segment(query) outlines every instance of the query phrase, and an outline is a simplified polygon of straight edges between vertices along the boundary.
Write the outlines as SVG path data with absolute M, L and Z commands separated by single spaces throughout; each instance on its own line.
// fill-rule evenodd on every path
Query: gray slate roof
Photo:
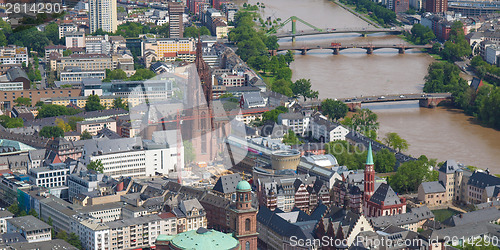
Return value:
M 493 186 L 500 185 L 500 178 L 497 177 L 484 172 L 475 171 L 469 179 L 468 184 L 478 188 L 483 189 L 489 186 Z
M 384 205 L 388 206 L 392 205 L 401 204 L 400 198 L 397 195 L 394 191 L 388 184 L 384 183 L 382 183 L 376 190 L 374 194 L 371 196 L 370 201 L 375 203 L 380 205 L 383 200 L 384 204 Z
M 458 226 L 465 225 L 478 222 L 486 222 L 495 221 L 499 219 L 500 219 L 500 210 L 499 210 L 495 208 L 488 208 L 486 209 L 478 210 L 471 212 L 460 214 L 455 215 L 451 217 L 444 221 L 442 223 L 448 226 Z
M 236 192 L 236 187 L 238 183 L 242 180 L 240 174 L 235 173 L 237 174 L 232 174 L 221 176 L 216 183 L 213 188 L 213 190 L 224 194 L 227 194 Z
M 422 186 L 425 194 L 438 193 L 442 192 L 446 192 L 446 190 L 442 184 L 442 183 L 438 181 L 433 181 L 435 182 L 425 182 L 421 183 Z
M 402 214 L 400 214 L 389 216 L 371 217 L 370 219 L 374 227 L 381 228 L 385 228 L 389 226 L 400 226 L 414 223 L 432 218 L 434 218 L 434 215 L 427 206 L 421 206 L 423 207 L 414 208 L 409 212 Z
M 459 167 L 455 160 L 447 160 L 439 169 L 439 171 L 447 174 L 454 173 L 457 169 L 458 171 Z

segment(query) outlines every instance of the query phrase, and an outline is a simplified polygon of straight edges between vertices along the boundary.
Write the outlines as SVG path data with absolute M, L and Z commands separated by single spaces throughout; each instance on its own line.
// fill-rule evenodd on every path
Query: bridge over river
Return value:
M 285 45 L 280 45 L 276 51 L 273 51 L 273 53 L 281 51 L 285 51 L 290 50 L 300 51 L 302 55 L 306 55 L 308 51 L 312 50 L 323 49 L 329 49 L 333 51 L 333 54 L 337 55 L 341 51 L 347 49 L 358 48 L 367 50 L 367 54 L 372 54 L 374 50 L 389 48 L 393 49 L 397 49 L 400 54 L 404 54 L 406 50 L 413 49 L 431 49 L 433 45 L 422 45 L 400 44 L 341 44 L 337 44 L 333 43 L 329 45 L 321 44 L 308 44 L 307 46 Z
M 364 96 L 349 98 L 336 99 L 343 102 L 348 106 L 350 110 L 356 110 L 357 108 L 361 108 L 361 103 L 371 103 L 392 102 L 405 101 L 418 100 L 421 107 L 428 107 L 430 108 L 435 107 L 441 102 L 452 98 L 452 93 L 412 93 L 410 94 L 394 94 L 388 95 L 368 96 Z M 323 100 L 319 99 L 307 101 L 302 103 L 303 106 L 312 107 L 316 107 L 320 106 Z
M 282 32 L 273 34 L 278 38 L 293 37 L 301 36 L 318 35 L 326 34 L 345 33 L 358 33 L 364 36 L 370 33 L 386 33 L 397 34 L 402 33 L 403 29 L 398 27 L 392 28 L 376 28 L 340 28 L 339 29 L 329 28 L 318 30 L 314 29 L 308 30 L 301 30 L 294 33 L 292 31 L 286 32 Z

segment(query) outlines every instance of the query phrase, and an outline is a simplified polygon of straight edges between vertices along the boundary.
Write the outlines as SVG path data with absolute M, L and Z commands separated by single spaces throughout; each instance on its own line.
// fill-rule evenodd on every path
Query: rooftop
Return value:
M 6 220 L 10 223 L 19 229 L 21 229 L 25 231 L 33 231 L 38 230 L 49 229 L 52 227 L 51 226 L 44 222 L 31 215 L 26 215 L 28 216 L 17 217 L 10 219 Z

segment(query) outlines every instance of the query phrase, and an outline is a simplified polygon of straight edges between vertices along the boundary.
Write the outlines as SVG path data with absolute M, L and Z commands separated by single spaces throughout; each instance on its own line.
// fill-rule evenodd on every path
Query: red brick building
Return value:
M 406 213 L 406 199 L 403 197 L 399 198 L 392 188 L 388 184 L 382 183 L 375 191 L 375 175 L 371 144 L 369 146 L 365 168 L 364 177 L 364 201 L 363 212 L 366 217 L 373 217 L 393 215 Z

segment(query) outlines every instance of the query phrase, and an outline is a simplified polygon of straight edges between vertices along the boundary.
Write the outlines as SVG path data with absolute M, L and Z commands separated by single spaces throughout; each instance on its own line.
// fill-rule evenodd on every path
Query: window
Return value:
M 250 229 L 251 223 L 249 218 L 248 217 L 245 221 L 245 231 L 250 231 Z

